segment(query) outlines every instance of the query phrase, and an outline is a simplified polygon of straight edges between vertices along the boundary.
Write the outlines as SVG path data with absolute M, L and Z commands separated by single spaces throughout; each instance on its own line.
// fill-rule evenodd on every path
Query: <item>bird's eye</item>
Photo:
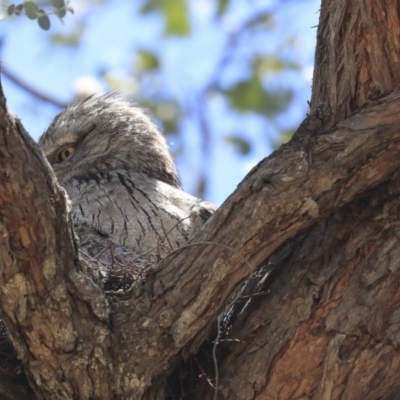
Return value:
M 73 146 L 68 146 L 60 151 L 57 156 L 58 161 L 61 162 L 68 160 L 72 155 L 75 151 L 75 147 Z

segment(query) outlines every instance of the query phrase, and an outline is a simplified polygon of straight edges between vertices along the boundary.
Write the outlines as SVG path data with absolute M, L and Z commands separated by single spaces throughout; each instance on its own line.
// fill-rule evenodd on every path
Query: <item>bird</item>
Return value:
M 133 260 L 135 265 L 152 266 L 167 254 L 182 246 L 198 232 L 217 207 L 183 191 L 175 164 L 165 138 L 144 110 L 115 93 L 99 96 L 93 95 L 74 102 L 56 116 L 48 128 L 39 139 L 39 145 L 51 166 L 59 183 L 65 190 L 71 203 L 71 216 L 82 252 L 92 259 L 97 256 L 102 265 L 111 263 L 110 259 L 129 260 L 119 265 L 131 265 Z M 105 256 L 104 248 L 110 249 L 111 256 Z

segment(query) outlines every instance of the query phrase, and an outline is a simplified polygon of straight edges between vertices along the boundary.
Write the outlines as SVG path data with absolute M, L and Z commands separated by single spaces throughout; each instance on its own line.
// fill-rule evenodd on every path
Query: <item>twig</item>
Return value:
M 166 233 L 164 225 L 162 219 L 160 219 L 161 226 L 165 237 L 169 244 L 171 251 L 175 250 L 174 249 L 169 239 L 168 235 L 171 231 L 167 233 Z M 174 229 L 176 225 L 171 229 Z M 179 221 L 178 223 L 180 223 Z
M 220 326 L 223 315 L 224 314 L 220 314 L 217 320 L 217 336 L 214 342 L 213 351 L 212 353 L 213 357 L 215 372 L 215 389 L 214 393 L 213 400 L 217 400 L 219 384 L 219 374 L 218 363 L 216 355 L 217 344 L 218 346 L 221 332 Z
M 208 382 L 211 387 L 215 389 L 215 387 L 212 382 L 210 378 L 207 374 L 203 369 L 195 357 L 194 356 L 194 360 L 196 363 L 201 372 L 202 373 L 198 376 L 201 377 L 199 378 L 204 377 L 207 382 Z
M 160 236 L 157 236 L 157 244 L 156 248 L 157 252 L 157 262 L 158 264 L 161 260 L 161 240 Z
M 24 81 L 8 69 L 2 65 L 1 70 L 2 75 L 9 79 L 13 83 L 33 96 L 40 100 L 50 103 L 55 106 L 62 109 L 68 107 L 69 103 L 58 99 L 50 95 L 44 93 L 40 91 L 34 87 L 30 84 Z

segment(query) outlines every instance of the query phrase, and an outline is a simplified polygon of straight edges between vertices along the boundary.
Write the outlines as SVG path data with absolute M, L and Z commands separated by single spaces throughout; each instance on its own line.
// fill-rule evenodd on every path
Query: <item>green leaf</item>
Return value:
M 25 0 L 23 6 L 25 10 L 25 12 L 28 18 L 33 20 L 34 19 L 38 18 L 39 14 L 39 9 L 36 3 L 35 3 L 31 0 Z
M 7 8 L 7 14 L 10 16 L 12 16 L 14 12 L 15 8 L 15 6 L 16 5 L 12 4 Z
M 263 29 L 267 28 L 271 28 L 274 26 L 275 22 L 272 14 L 265 12 L 266 13 L 261 13 L 255 16 L 255 18 L 250 18 L 247 23 L 246 26 L 247 29 L 257 29 L 261 28 Z
M 256 57 L 253 61 L 252 65 L 253 69 L 258 76 L 263 76 L 272 74 L 276 74 L 280 73 L 285 70 L 299 70 L 300 68 L 299 64 L 292 61 L 288 61 L 283 59 L 278 56 L 270 56 L 266 57 Z
M 290 91 L 269 92 L 265 90 L 259 78 L 255 76 L 246 81 L 242 81 L 225 91 L 226 96 L 227 95 L 232 107 L 240 112 L 247 112 L 251 111 L 263 114 L 269 116 L 273 116 L 285 110 L 292 98 L 292 92 Z
M 55 14 L 61 19 L 65 16 L 67 11 L 65 1 L 63 0 L 51 0 L 52 6 L 52 8 Z
M 142 6 L 140 9 L 140 13 L 143 14 L 147 14 L 153 11 L 156 11 L 161 9 L 161 1 L 159 0 L 147 0 Z
M 159 59 L 158 58 L 156 54 L 147 50 L 139 50 L 137 54 L 137 61 L 136 59 L 137 68 L 142 71 L 153 71 L 159 69 L 160 65 Z
M 41 14 L 41 15 L 38 19 L 38 23 L 40 27 L 44 30 L 49 30 L 50 28 L 50 21 L 48 15 L 42 10 L 40 10 Z
M 63 34 L 61 33 L 54 33 L 50 35 L 50 39 L 53 44 L 63 46 L 73 47 L 77 47 L 80 43 L 84 29 L 84 27 L 83 23 L 78 21 L 75 25 L 73 30 L 68 33 Z
M 19 16 L 20 15 L 22 14 L 22 11 L 24 7 L 23 4 L 20 4 L 16 6 L 14 11 L 15 15 Z
M 61 20 L 66 14 L 66 9 L 58 9 L 53 7 L 52 9 L 53 9 L 54 14 L 56 14 Z
M 136 77 L 130 76 L 132 77 L 122 77 L 117 74 L 117 76 L 107 71 L 102 71 L 101 76 L 104 81 L 108 86 L 111 91 L 117 91 L 130 96 L 137 93 L 138 89 L 138 83 Z
M 190 32 L 190 25 L 188 17 L 187 2 L 186 0 L 147 0 L 140 10 L 141 14 L 147 14 L 155 11 L 163 14 L 165 21 L 165 26 L 164 33 L 166 36 L 171 35 L 187 36 Z
M 190 33 L 190 24 L 188 18 L 188 14 L 187 5 L 185 0 L 164 0 L 161 4 L 163 13 L 165 17 L 166 22 L 165 29 L 165 35 L 174 35 L 185 36 Z
M 225 142 L 229 144 L 234 146 L 237 151 L 242 155 L 246 155 L 250 153 L 251 149 L 251 146 L 249 142 L 242 137 L 240 136 L 234 135 L 230 135 L 232 136 L 228 136 L 225 138 Z
M 229 5 L 229 0 L 218 0 L 218 4 L 216 13 L 217 17 L 221 17 L 225 12 L 227 9 Z
M 154 109 L 154 113 L 157 117 L 163 124 L 163 133 L 167 135 L 177 133 L 179 129 L 178 127 L 180 116 L 181 118 L 181 112 L 179 108 L 179 104 L 173 101 L 165 100 L 157 103 Z
M 80 43 L 81 36 L 81 32 L 74 32 L 70 34 L 59 34 L 55 33 L 50 36 L 50 40 L 53 44 L 61 46 L 69 47 L 73 48 L 74 47 L 78 47 Z
M 65 8 L 66 6 L 65 1 L 63 0 L 51 0 L 51 3 L 53 7 L 58 8 Z
M 206 181 L 204 176 L 200 176 L 197 181 L 196 188 L 196 195 L 201 198 L 204 198 L 204 196 L 206 189 Z

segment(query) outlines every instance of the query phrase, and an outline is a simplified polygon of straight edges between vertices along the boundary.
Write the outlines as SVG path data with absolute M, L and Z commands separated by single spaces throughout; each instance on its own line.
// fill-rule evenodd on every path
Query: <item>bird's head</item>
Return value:
M 133 106 L 129 102 L 114 94 L 97 97 L 92 96 L 84 100 L 77 101 L 69 106 L 57 116 L 39 140 L 39 144 L 51 165 L 60 183 L 66 182 L 75 176 L 80 176 L 110 172 L 114 170 L 123 170 L 140 173 L 167 183 L 175 187 L 180 187 L 179 178 L 171 155 L 165 140 L 149 117 L 139 108 Z

